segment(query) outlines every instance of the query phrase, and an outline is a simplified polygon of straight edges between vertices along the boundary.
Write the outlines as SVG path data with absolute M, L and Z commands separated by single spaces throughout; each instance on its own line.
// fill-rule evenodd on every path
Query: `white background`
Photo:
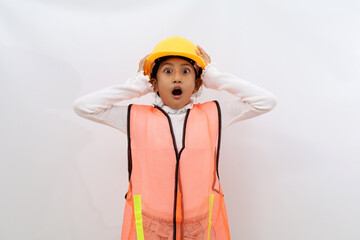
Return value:
M 203 1 L 185 0 L 181 1 L 63 0 L 44 1 L 0 0 L 0 105 L 1 109 L 0 160 L 0 240 L 120 240 L 124 204 L 128 181 L 127 175 L 126 136 L 113 128 L 81 118 L 74 113 L 71 105 L 80 96 L 114 84 L 123 82 L 137 71 L 139 61 L 162 39 L 177 35 L 187 38 L 203 47 L 209 54 L 219 70 L 237 75 L 266 89 L 277 96 L 278 104 L 274 110 L 258 117 L 240 122 L 223 131 L 220 165 L 220 178 L 224 191 L 232 239 L 257 240 L 360 240 L 360 127 L 359 79 L 360 75 L 360 5 L 358 1 L 292 0 Z M 205 91 L 203 97 L 227 98 L 228 94 Z M 140 101 L 152 101 L 146 97 Z

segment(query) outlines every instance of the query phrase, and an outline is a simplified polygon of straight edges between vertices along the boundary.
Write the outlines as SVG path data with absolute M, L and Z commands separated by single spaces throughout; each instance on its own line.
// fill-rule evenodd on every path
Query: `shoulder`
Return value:
M 219 102 L 216 100 L 212 100 L 214 101 L 210 101 L 202 103 L 194 104 L 194 109 L 199 110 L 205 113 L 211 117 L 212 118 L 221 118 L 221 111 Z
M 154 106 L 150 105 L 133 104 L 129 104 L 128 107 L 128 111 L 132 110 L 133 109 L 148 110 L 154 109 Z
M 212 100 L 214 101 L 210 101 L 202 103 L 194 104 L 194 108 L 210 109 L 214 109 L 220 111 L 220 105 L 218 101 L 216 100 Z
M 145 113 L 150 111 L 155 108 L 154 107 L 150 105 L 131 104 L 129 104 L 127 109 L 127 113 L 128 119 L 133 115 L 135 114 L 140 115 L 138 114 Z

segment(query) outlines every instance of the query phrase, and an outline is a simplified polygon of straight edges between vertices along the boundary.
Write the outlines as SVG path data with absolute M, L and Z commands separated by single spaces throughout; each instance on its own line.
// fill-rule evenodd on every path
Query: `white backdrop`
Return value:
M 112 0 L 53 0 L 0 0 L 0 55 L 1 159 L 0 240 L 116 240 L 120 238 L 127 179 L 126 136 L 113 128 L 81 118 L 74 113 L 72 106 L 74 100 L 83 95 L 126 80 L 137 71 L 139 60 L 153 49 L 156 43 L 169 36 L 183 36 L 200 45 L 207 51 L 220 70 L 240 76 L 274 93 L 279 101 L 274 110 L 261 116 L 232 125 L 223 132 L 220 166 L 220 178 L 224 191 L 232 239 L 257 240 L 360 240 L 360 144 L 360 103 L 358 99 L 360 70 L 360 5 L 358 1 L 293 0 L 255 1 L 138 0 L 134 1 Z M 205 90 L 203 98 L 226 98 L 230 95 Z M 150 101 L 147 96 L 136 101 Z

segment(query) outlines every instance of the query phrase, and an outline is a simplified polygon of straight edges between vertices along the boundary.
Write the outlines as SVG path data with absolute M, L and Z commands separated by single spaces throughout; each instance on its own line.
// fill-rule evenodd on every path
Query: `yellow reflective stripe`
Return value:
M 142 213 L 141 200 L 141 195 L 134 195 L 134 210 L 136 229 L 137 235 L 137 239 L 140 240 L 144 240 L 143 225 Z
M 208 231 L 208 235 L 207 239 L 209 240 L 210 238 L 210 231 L 212 224 L 212 220 L 211 222 L 212 216 L 212 212 L 213 204 L 214 194 L 210 194 L 209 213 L 209 220 Z

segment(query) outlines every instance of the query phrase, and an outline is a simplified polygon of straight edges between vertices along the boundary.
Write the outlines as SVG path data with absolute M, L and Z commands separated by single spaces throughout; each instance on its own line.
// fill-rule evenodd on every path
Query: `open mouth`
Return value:
M 183 93 L 182 92 L 181 88 L 174 88 L 172 92 L 173 95 L 175 96 L 179 96 Z

